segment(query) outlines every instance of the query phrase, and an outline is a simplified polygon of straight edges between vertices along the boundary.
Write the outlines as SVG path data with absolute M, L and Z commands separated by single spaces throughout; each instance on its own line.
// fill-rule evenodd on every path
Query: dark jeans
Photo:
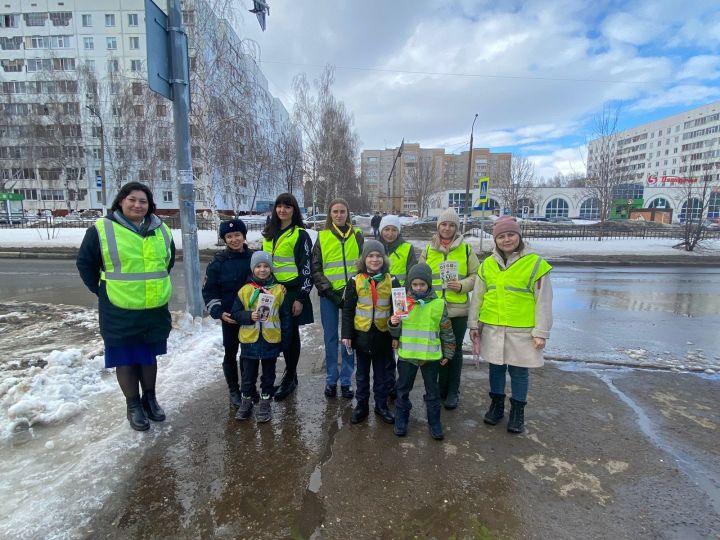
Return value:
M 355 396 L 358 402 L 369 400 L 370 386 L 370 371 L 371 365 L 373 372 L 373 395 L 376 406 L 385 406 L 387 402 L 388 393 L 390 389 L 391 377 L 390 367 L 394 364 L 393 353 L 391 346 L 391 341 L 388 339 L 386 344 L 380 344 L 371 352 L 358 349 L 356 352 L 356 391 Z
M 455 395 L 459 394 L 459 389 L 463 359 L 462 345 L 467 328 L 467 317 L 455 317 L 450 319 L 455 338 L 456 347 L 454 357 L 444 366 L 440 366 L 439 381 L 440 395 L 443 400 L 450 395 Z
M 261 390 L 261 395 L 271 395 L 274 388 L 276 364 L 277 358 L 264 359 L 260 360 L 245 357 L 241 357 L 242 371 L 242 382 L 241 391 L 244 396 L 253 396 L 256 390 L 256 383 L 258 375 L 259 364 L 262 363 Z
M 222 366 L 226 382 L 230 392 L 235 391 L 239 389 L 238 363 L 237 358 L 239 347 L 239 326 L 227 323 L 222 320 L 223 343 L 225 351 Z
M 497 394 L 505 394 L 506 372 L 509 372 L 511 380 L 511 386 L 512 398 L 518 401 L 526 402 L 529 386 L 529 369 L 527 368 L 509 365 L 498 365 L 489 363 L 489 372 L 490 392 Z
M 409 397 L 409 395 L 413 388 L 418 369 L 420 369 L 423 378 L 425 389 L 425 401 L 427 409 L 439 408 L 440 402 L 438 383 L 439 371 L 441 367 L 439 361 L 426 362 L 421 366 L 400 359 L 397 364 L 399 376 L 397 384 L 396 410 L 405 410 L 409 411 L 412 407 Z

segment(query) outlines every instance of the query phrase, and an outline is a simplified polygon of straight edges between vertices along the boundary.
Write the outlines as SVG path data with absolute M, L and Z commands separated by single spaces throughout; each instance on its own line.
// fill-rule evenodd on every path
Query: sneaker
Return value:
M 239 408 L 235 417 L 238 420 L 247 420 L 251 416 L 253 407 L 253 402 L 251 396 L 242 395 L 241 404 Z
M 258 409 L 255 415 L 256 422 L 261 423 L 269 422 L 272 418 L 272 414 L 271 399 L 269 395 L 262 395 L 258 407 Z
M 341 385 L 341 396 L 346 399 L 352 399 L 354 396 L 354 392 L 350 386 Z

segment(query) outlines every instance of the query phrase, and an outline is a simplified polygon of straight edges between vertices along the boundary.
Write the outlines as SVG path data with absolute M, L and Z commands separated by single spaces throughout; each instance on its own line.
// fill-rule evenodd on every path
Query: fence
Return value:
M 17 219 L 12 219 L 10 224 L 7 219 L 0 219 L 0 229 L 19 228 L 87 228 L 92 226 L 95 222 L 97 218 L 71 218 L 55 217 L 53 218 L 31 219 L 27 218 Z M 217 230 L 217 225 L 215 221 L 198 216 L 197 221 L 197 226 L 199 230 Z M 175 216 L 162 216 L 161 219 L 172 229 L 181 229 L 180 216 Z M 265 226 L 265 221 L 251 220 L 244 220 L 248 230 L 263 230 Z
M 623 239 L 627 238 L 642 239 L 684 239 L 684 229 L 682 225 L 659 226 L 655 225 L 635 224 L 630 225 L 625 222 L 606 222 L 602 224 L 586 225 L 559 225 L 532 223 L 521 223 L 522 237 L 529 238 L 557 239 L 562 240 L 580 240 L 585 239 L 590 240 L 599 238 L 612 239 Z M 720 239 L 720 230 L 705 228 L 701 239 Z M 473 236 L 480 236 L 481 227 L 477 226 L 470 231 Z M 481 229 L 488 234 L 492 234 L 492 225 L 484 225 Z

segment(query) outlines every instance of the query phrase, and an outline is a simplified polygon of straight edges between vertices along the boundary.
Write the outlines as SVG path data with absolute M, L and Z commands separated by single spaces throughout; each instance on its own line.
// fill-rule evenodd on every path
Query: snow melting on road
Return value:
M 172 435 L 172 423 L 154 423 L 149 432 L 139 433 L 129 429 L 125 416 L 125 404 L 112 370 L 104 370 L 102 356 L 83 354 L 79 343 L 68 343 L 47 354 L 40 363 L 22 359 L 0 365 L 0 498 L 4 501 L 0 513 L 0 538 L 66 538 L 78 536 L 83 526 L 133 471 L 133 467 L 146 448 L 160 438 Z M 173 313 L 174 325 L 168 344 L 169 354 L 159 359 L 158 396 L 170 419 L 178 414 L 195 393 L 221 377 L 222 341 L 221 331 L 216 321 L 193 319 L 183 313 Z M 98 315 L 92 310 L 86 310 L 85 316 Z M 25 342 L 32 343 L 33 335 L 27 335 Z

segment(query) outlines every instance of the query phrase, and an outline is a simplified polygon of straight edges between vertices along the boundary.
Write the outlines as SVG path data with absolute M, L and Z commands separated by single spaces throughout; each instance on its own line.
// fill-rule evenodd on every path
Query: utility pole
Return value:
M 99 123 L 100 145 L 100 168 L 101 198 L 102 214 L 103 216 L 107 214 L 107 197 L 105 159 L 105 143 L 104 126 L 102 118 L 98 111 L 94 105 L 86 105 L 86 107 L 90 112 L 94 116 L 98 119 Z
M 394 213 L 394 202 L 393 189 L 396 182 L 396 176 L 394 176 L 397 161 L 401 156 L 404 149 L 404 139 L 403 137 L 401 144 L 395 157 L 393 163 L 391 170 L 388 177 L 388 196 L 390 203 L 389 213 Z M 391 178 L 395 180 L 391 183 Z
M 470 212 L 471 207 L 470 194 L 469 196 L 470 189 L 472 165 L 473 136 L 474 125 L 479 113 L 476 113 L 471 127 L 470 142 L 466 185 L 464 209 L 465 213 L 463 225 L 463 235 L 467 230 L 467 223 L 468 215 Z
M 187 36 L 183 27 L 180 0 L 167 0 L 168 30 L 171 65 L 171 76 L 170 81 L 172 93 L 179 203 L 182 233 L 182 243 L 187 309 L 193 317 L 203 316 L 203 305 L 200 287 L 201 280 L 194 192 L 189 122 L 189 106 L 190 100 L 187 43 Z

